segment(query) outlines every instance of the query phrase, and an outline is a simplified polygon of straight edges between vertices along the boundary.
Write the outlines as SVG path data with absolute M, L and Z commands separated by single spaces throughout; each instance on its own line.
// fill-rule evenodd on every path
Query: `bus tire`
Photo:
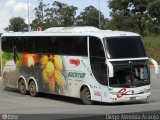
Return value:
M 90 105 L 94 103 L 91 101 L 91 94 L 88 88 L 87 87 L 83 87 L 85 88 L 81 90 L 83 91 L 80 92 L 80 96 L 82 101 L 85 105 Z
M 24 80 L 22 79 L 21 79 L 18 84 L 18 87 L 21 94 L 26 95 L 27 93 L 26 85 Z
M 36 89 L 36 85 L 34 81 L 31 81 L 29 85 L 29 90 L 30 94 L 32 97 L 36 97 L 38 94 L 37 90 Z

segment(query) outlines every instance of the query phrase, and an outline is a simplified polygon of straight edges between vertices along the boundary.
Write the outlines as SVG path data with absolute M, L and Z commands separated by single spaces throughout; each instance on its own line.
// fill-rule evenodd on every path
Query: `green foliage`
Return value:
M 55 16 L 53 20 L 57 20 L 56 21 L 59 27 L 60 26 L 70 26 L 74 25 L 75 21 L 75 18 L 77 7 L 73 6 L 70 6 L 66 4 L 58 2 L 59 1 L 56 1 L 52 4 L 53 8 L 53 12 L 54 16 Z
M 105 26 L 107 26 L 108 20 L 106 19 L 105 18 L 103 14 L 102 13 L 101 11 L 100 14 L 101 25 L 99 26 L 99 16 L 98 18 L 99 14 L 99 9 L 98 11 L 95 7 L 91 6 L 86 7 L 82 12 L 81 12 L 79 16 L 77 16 L 77 25 L 83 26 L 90 25 L 88 26 L 93 26 L 99 28 L 100 26 L 100 28 L 104 29 L 108 28 Z
M 160 34 L 160 1 L 158 0 L 156 1 L 151 4 L 150 5 L 148 8 L 148 12 L 151 17 L 153 18 L 151 24 L 152 22 L 152 26 L 149 26 L 153 28 L 149 30 L 151 31 L 150 32 L 158 34 Z
M 19 17 L 14 17 L 10 19 L 9 22 L 9 26 L 6 28 L 4 29 L 7 31 L 12 31 L 16 32 L 23 31 L 27 31 L 27 25 L 25 24 L 25 20 L 23 18 Z
M 32 23 L 35 29 L 37 27 L 43 27 L 41 28 L 45 29 L 49 27 L 53 27 L 57 26 L 55 27 L 61 26 L 65 27 L 74 25 L 75 23 L 76 18 L 75 18 L 77 7 L 73 6 L 70 6 L 66 4 L 56 1 L 54 1 L 52 5 L 49 5 L 43 4 L 42 0 L 38 0 L 39 2 L 38 8 L 37 6 L 35 9 L 35 13 L 36 17 L 35 20 L 32 21 Z
M 35 22 L 39 23 L 43 23 L 44 19 L 44 12 L 43 12 L 46 8 L 47 5 L 45 4 L 43 4 L 43 0 L 37 0 L 39 1 L 39 5 L 35 8 L 35 13 L 36 19 L 37 21 Z
M 14 59 L 13 58 L 13 53 L 8 53 L 2 52 L 2 58 L 6 60 L 7 61 Z
M 116 29 L 128 31 L 132 31 L 137 32 L 144 36 L 145 35 L 149 32 L 148 25 L 151 20 L 154 20 L 149 16 L 148 11 L 148 7 L 151 3 L 155 1 L 155 0 L 121 0 L 110 0 L 109 3 L 109 8 L 112 10 L 111 15 L 112 18 L 109 24 L 109 28 L 112 29 Z
M 160 46 L 159 48 L 160 44 L 160 36 L 156 36 L 153 35 L 149 36 L 143 37 L 143 41 L 148 54 L 148 56 L 154 59 L 160 64 Z
M 131 19 L 129 17 L 125 16 L 123 12 L 119 12 L 119 14 L 113 12 L 112 14 L 112 18 L 114 18 L 110 21 L 109 22 L 109 26 L 108 24 L 109 29 L 115 30 L 119 29 L 117 30 L 122 30 L 136 32 L 135 30 L 136 28 L 135 22 Z
M 48 28 L 58 26 L 51 22 L 45 22 L 37 23 L 35 19 L 33 22 L 32 20 L 32 26 L 35 30 L 39 27 L 43 28 L 41 29 L 44 30 Z
M 36 29 L 37 27 L 41 27 L 44 29 L 48 28 L 49 27 L 59 27 L 76 26 L 94 26 L 103 29 L 107 29 L 108 21 L 108 19 L 104 17 L 104 15 L 95 8 L 96 7 L 90 6 L 86 7 L 76 18 L 76 12 L 78 8 L 74 6 L 65 4 L 58 1 L 54 1 L 53 4 L 49 5 L 50 4 L 43 4 L 42 0 L 37 0 L 39 1 L 39 5 L 35 8 L 35 13 L 36 17 L 35 20 L 32 21 L 32 26 Z M 99 27 L 99 13 L 100 13 L 101 25 Z
M 8 53 L 2 52 L 2 59 L 3 57 L 2 62 L 2 66 L 0 67 L 3 67 L 6 63 L 7 61 L 12 60 L 13 60 L 13 53 Z
M 156 1 L 151 4 L 150 5 L 148 9 L 148 12 L 152 18 L 155 18 L 155 20 L 159 25 L 160 27 L 160 1 L 158 0 Z

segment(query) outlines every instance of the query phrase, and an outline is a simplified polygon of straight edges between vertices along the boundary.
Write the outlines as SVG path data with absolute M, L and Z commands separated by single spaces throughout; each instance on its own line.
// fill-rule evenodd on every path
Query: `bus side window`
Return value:
M 12 52 L 12 41 L 11 37 L 2 37 L 1 41 L 2 39 L 2 50 L 5 52 Z
M 100 84 L 104 85 L 108 85 L 107 78 L 107 65 L 105 63 L 105 55 L 104 51 L 103 46 L 99 38 L 94 37 L 90 37 L 89 42 L 90 58 L 90 60 L 92 71 L 96 79 Z
M 74 55 L 77 56 L 87 56 L 87 37 L 83 37 L 79 36 L 80 37 L 74 37 Z
M 13 47 L 11 48 L 14 48 L 13 52 L 18 52 L 22 53 L 24 51 L 23 46 L 24 46 L 24 42 L 22 37 L 13 37 Z
M 23 37 L 24 43 L 24 52 L 29 53 L 34 53 L 34 37 Z
M 63 55 L 74 55 L 73 44 L 73 37 L 69 37 L 67 36 L 65 37 L 59 37 L 60 41 L 60 54 Z
M 35 53 L 47 53 L 47 46 L 46 39 L 48 38 L 44 37 L 34 37 L 33 40 L 34 38 L 35 46 L 34 44 L 35 48 Z
M 59 41 L 59 37 L 47 37 L 47 51 L 46 49 L 47 53 L 59 54 L 60 47 L 59 43 L 60 45 Z

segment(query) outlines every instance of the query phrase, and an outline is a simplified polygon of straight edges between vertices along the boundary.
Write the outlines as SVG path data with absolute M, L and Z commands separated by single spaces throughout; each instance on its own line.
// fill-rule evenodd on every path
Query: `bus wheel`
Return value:
M 86 87 L 81 91 L 80 95 L 82 102 L 87 105 L 91 105 L 92 103 L 91 98 L 91 94 L 88 88 Z
M 30 94 L 32 97 L 36 97 L 38 94 L 37 90 L 36 89 L 36 85 L 34 81 L 30 81 L 32 82 L 29 84 L 29 90 Z
M 26 85 L 23 79 L 21 80 L 20 80 L 18 84 L 19 90 L 21 94 L 26 95 L 27 93 Z

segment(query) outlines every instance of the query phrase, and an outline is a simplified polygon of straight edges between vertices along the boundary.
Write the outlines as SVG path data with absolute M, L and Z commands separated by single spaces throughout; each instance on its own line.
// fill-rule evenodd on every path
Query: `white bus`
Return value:
M 2 77 L 4 87 L 18 88 L 21 94 L 25 94 L 29 92 L 31 96 L 36 96 L 40 92 L 55 94 L 73 97 L 80 98 L 84 104 L 91 104 L 95 101 L 110 103 L 134 101 L 145 101 L 149 99 L 151 93 L 150 86 L 150 69 L 149 65 L 150 59 L 147 57 L 146 52 L 139 34 L 129 32 L 105 30 L 100 30 L 93 27 L 61 27 L 57 28 L 50 28 L 44 31 L 32 32 L 16 32 L 4 33 L 2 36 L 2 62 L 3 70 Z M 158 73 L 158 64 L 152 58 L 151 60 L 155 66 L 156 73 Z

